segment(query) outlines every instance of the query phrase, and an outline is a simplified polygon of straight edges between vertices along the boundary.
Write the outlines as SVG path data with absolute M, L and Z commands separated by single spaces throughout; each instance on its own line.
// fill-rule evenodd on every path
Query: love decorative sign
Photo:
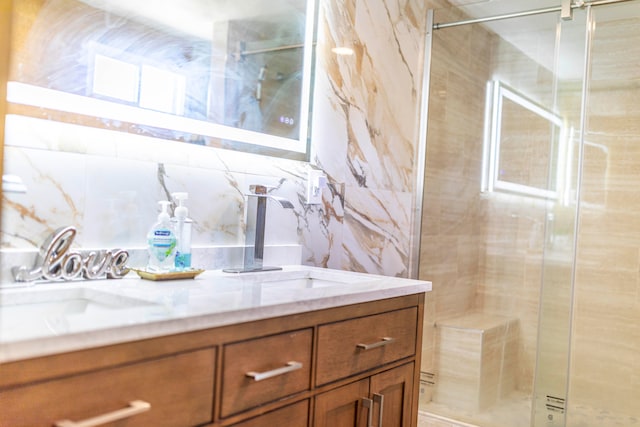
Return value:
M 41 247 L 34 266 L 30 269 L 24 266 L 18 267 L 13 267 L 12 271 L 16 282 L 27 282 L 41 279 L 48 280 L 71 280 L 80 278 L 91 279 L 114 278 L 122 278 L 130 271 L 126 264 L 129 258 L 129 253 L 123 249 L 111 250 L 92 251 L 85 253 L 72 250 L 70 248 L 76 234 L 76 229 L 71 226 L 58 229 L 46 239 Z

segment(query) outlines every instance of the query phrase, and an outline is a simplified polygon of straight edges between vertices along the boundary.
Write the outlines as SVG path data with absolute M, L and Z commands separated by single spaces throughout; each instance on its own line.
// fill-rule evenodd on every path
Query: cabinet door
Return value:
M 367 399 L 369 392 L 369 379 L 363 379 L 363 380 L 340 387 L 317 396 L 315 400 L 314 427 L 368 427 L 367 419 L 371 419 L 372 401 Z
M 308 427 L 308 419 L 309 403 L 308 399 L 262 415 L 241 423 L 235 424 L 231 427 L 274 427 L 278 426 L 297 427 Z
M 381 373 L 371 377 L 370 393 L 374 402 L 373 422 L 373 426 L 378 427 L 408 427 L 412 426 L 412 408 L 414 364 L 410 363 Z

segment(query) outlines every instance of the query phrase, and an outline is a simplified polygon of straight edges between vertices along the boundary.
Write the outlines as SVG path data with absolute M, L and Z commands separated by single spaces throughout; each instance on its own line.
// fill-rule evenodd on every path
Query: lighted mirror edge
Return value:
M 313 78 L 315 66 L 315 53 L 317 29 L 317 16 L 318 0 L 307 0 L 306 10 L 305 34 L 304 39 L 305 47 L 303 51 L 303 66 L 301 95 L 300 118 L 300 129 L 299 136 L 297 141 L 303 146 L 303 150 L 297 151 L 308 155 L 310 150 L 309 143 L 309 132 L 311 125 L 310 121 L 311 119 L 310 111 L 312 103 Z
M 561 189 L 568 184 L 568 180 L 564 182 L 565 174 L 570 173 L 565 169 L 570 167 L 570 157 L 566 152 L 569 146 L 567 139 L 569 136 L 566 130 L 566 126 L 559 115 L 547 109 L 542 105 L 535 102 L 520 94 L 514 89 L 500 80 L 491 80 L 487 82 L 486 92 L 483 141 L 483 156 L 481 184 L 481 192 L 487 192 L 491 193 L 497 190 L 509 193 L 542 198 L 552 200 L 562 199 L 566 204 L 568 188 L 564 188 L 564 196 L 558 191 L 534 187 L 516 183 L 500 180 L 498 167 L 500 160 L 500 150 L 502 102 L 503 98 L 510 100 L 545 119 L 560 129 L 558 153 L 559 157 L 558 166 L 559 171 L 556 183 L 556 188 Z
M 231 127 L 144 109 L 136 107 L 118 104 L 102 100 L 13 81 L 8 81 L 7 86 L 7 102 L 83 115 L 127 122 L 205 136 L 231 140 L 243 143 L 254 144 L 259 140 L 258 144 L 270 148 L 303 153 L 307 152 L 306 133 L 301 131 L 301 140 L 291 139 Z

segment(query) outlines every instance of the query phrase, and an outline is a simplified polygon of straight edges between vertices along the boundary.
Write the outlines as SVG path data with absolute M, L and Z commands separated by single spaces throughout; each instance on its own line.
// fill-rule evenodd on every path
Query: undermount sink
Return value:
M 125 313 L 129 315 L 137 310 L 158 306 L 148 301 L 85 287 L 79 286 L 61 289 L 13 289 L 9 291 L 0 293 L 0 338 L 9 340 L 15 337 L 56 335 L 68 332 L 74 327 L 81 330 L 84 320 L 91 318 L 93 324 L 97 320 L 101 323 L 113 321 Z
M 251 305 L 261 306 L 331 297 L 338 297 L 343 294 L 358 292 L 365 292 L 374 288 L 378 283 L 383 281 L 381 277 L 353 272 L 347 272 L 315 268 L 308 268 L 300 270 L 288 270 L 245 273 L 225 277 L 225 283 L 236 289 L 241 288 L 246 302 Z
M 359 283 L 370 283 L 376 280 L 370 276 L 352 272 L 331 271 L 318 269 L 307 269 L 302 270 L 250 273 L 246 275 L 240 275 L 235 277 L 254 283 L 259 283 L 264 288 L 306 289 L 313 288 L 323 288 L 335 286 L 342 286 L 355 285 Z
M 19 315 L 23 314 L 28 315 L 33 314 L 37 315 L 50 314 L 73 314 L 107 310 L 116 310 L 138 305 L 149 305 L 147 301 L 128 297 L 84 287 L 77 287 L 51 291 L 45 290 L 33 292 L 26 291 L 3 294 L 0 300 L 0 308 L 3 314 Z
M 353 282 L 346 282 L 329 280 L 318 278 L 306 277 L 308 278 L 298 278 L 268 281 L 262 282 L 267 286 L 280 286 L 285 287 L 291 289 L 314 288 L 318 288 L 342 285 L 346 285 Z

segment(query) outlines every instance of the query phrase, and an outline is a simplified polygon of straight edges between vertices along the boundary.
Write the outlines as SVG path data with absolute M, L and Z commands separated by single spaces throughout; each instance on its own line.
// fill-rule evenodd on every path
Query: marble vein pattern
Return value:
M 418 121 L 417 112 L 418 95 L 420 91 L 422 35 L 424 31 L 425 5 L 409 1 L 336 1 L 321 3 L 318 54 L 319 65 L 327 73 L 318 73 L 314 103 L 314 138 L 324 141 L 323 134 L 339 139 L 330 145 L 314 145 L 314 156 L 336 181 L 344 184 L 344 213 L 339 268 L 399 275 L 408 275 L 409 250 L 412 204 L 414 199 L 416 146 Z M 354 55 L 336 56 L 330 49 L 337 46 L 348 46 L 354 50 Z
M 305 204 L 307 163 L 146 137 L 121 130 L 104 129 L 20 115 L 18 109 L 7 117 L 4 173 L 21 175 L 29 191 L 25 194 L 3 194 L 2 251 L 35 251 L 50 232 L 59 227 L 72 224 L 79 229 L 75 244 L 82 248 L 144 248 L 146 232 L 157 216 L 157 200 L 167 199 L 171 192 L 186 191 L 190 196 L 188 204 L 194 223 L 193 247 L 204 249 L 242 246 L 244 239 L 244 195 L 252 183 L 267 184 L 272 194 L 292 200 L 295 209 L 284 211 L 272 202 L 268 206 L 266 243 L 272 246 L 301 246 L 298 257 L 287 262 L 398 276 L 408 275 L 409 241 L 414 194 L 418 96 L 420 92 L 425 6 L 418 0 L 320 0 L 310 161 L 326 173 L 329 183 L 318 206 Z M 337 57 L 330 48 L 348 43 L 356 50 L 353 56 Z M 220 269 L 229 256 L 216 256 L 203 267 Z

